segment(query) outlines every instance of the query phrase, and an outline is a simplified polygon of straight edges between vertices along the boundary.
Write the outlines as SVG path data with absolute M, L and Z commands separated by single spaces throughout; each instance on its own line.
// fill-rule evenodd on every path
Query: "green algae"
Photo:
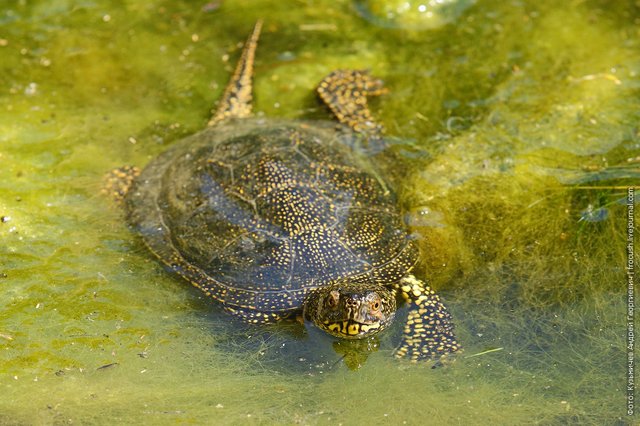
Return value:
M 0 223 L 0 423 L 191 423 L 424 424 L 425 419 L 444 423 L 555 424 L 610 424 L 627 422 L 625 397 L 626 187 L 638 183 L 640 146 L 638 135 L 640 8 L 632 1 L 600 2 L 476 2 L 450 24 L 428 30 L 396 25 L 392 28 L 373 26 L 357 14 L 356 3 L 347 1 L 125 2 L 75 2 L 61 1 L 17 2 L 0 13 L 0 215 L 9 219 Z M 258 344 L 245 337 L 253 332 L 234 325 L 190 287 L 167 275 L 123 224 L 118 211 L 100 193 L 102 175 L 114 166 L 145 163 L 179 138 L 202 128 L 232 69 L 241 42 L 257 18 L 266 20 L 257 62 L 255 111 L 268 116 L 330 118 L 312 94 L 314 85 L 331 70 L 341 67 L 368 68 L 384 79 L 391 93 L 371 102 L 392 137 L 385 167 L 393 177 L 424 256 L 417 272 L 441 292 L 452 310 L 465 351 L 451 366 L 434 370 L 428 365 L 409 365 L 390 358 L 390 346 L 382 346 L 357 372 L 350 372 L 335 356 L 320 368 L 303 369 L 307 365 L 285 354 L 281 364 L 264 356 L 283 343 L 297 348 L 305 339 L 274 328 Z

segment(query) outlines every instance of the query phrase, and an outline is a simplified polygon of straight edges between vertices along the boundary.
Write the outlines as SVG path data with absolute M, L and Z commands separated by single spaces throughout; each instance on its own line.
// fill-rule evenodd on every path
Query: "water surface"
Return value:
M 0 13 L 0 312 L 0 424 L 143 422 L 149 424 L 178 423 L 424 424 L 427 419 L 444 423 L 551 424 L 626 424 L 626 329 L 627 187 L 639 183 L 640 8 L 634 1 L 475 1 L 436 21 L 426 21 L 417 1 L 109 1 L 22 1 L 6 3 Z M 453 313 L 464 351 L 452 365 L 437 369 L 395 361 L 388 341 L 355 372 L 347 368 L 326 340 L 309 344 L 307 336 L 294 325 L 251 331 L 234 324 L 190 286 L 167 274 L 127 229 L 117 208 L 100 193 L 104 173 L 122 164 L 143 165 L 180 138 L 203 127 L 232 70 L 242 42 L 258 18 L 266 20 L 256 65 L 255 112 L 269 116 L 330 119 L 313 94 L 315 83 L 335 68 L 367 68 L 385 81 L 391 92 L 371 104 L 392 138 L 384 166 L 395 185 L 423 253 L 417 273 L 440 291 Z M 309 346 L 323 355 L 319 365 L 304 357 Z

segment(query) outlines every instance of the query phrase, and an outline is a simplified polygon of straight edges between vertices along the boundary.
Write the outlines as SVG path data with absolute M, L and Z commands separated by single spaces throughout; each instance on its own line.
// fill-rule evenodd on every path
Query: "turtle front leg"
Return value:
M 414 361 L 433 359 L 438 360 L 447 354 L 455 352 L 460 349 L 454 334 L 454 327 L 449 313 L 437 294 L 427 285 L 410 274 L 398 282 L 395 287 L 409 305 L 409 314 L 404 328 L 402 341 L 393 354 L 398 358 L 404 358 Z
M 337 70 L 330 74 L 321 81 L 317 89 L 318 94 L 323 101 L 331 110 L 339 121 L 347 125 L 357 132 L 362 134 L 369 140 L 380 139 L 384 130 L 382 125 L 375 121 L 368 107 L 367 96 L 377 96 L 387 92 L 382 81 L 373 77 L 365 70 Z

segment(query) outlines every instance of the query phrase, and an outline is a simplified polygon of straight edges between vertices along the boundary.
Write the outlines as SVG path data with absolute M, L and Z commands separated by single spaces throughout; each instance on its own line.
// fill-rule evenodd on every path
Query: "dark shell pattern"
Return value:
M 293 121 L 253 118 L 226 122 L 188 137 L 152 161 L 137 179 L 126 200 L 130 224 L 139 232 L 150 249 L 173 270 L 228 307 L 282 313 L 300 310 L 307 292 L 336 280 L 347 279 L 351 282 L 364 280 L 388 284 L 404 277 L 417 260 L 417 248 L 406 231 L 394 197 L 366 157 L 352 148 L 361 136 L 345 127 L 332 122 L 312 121 Z

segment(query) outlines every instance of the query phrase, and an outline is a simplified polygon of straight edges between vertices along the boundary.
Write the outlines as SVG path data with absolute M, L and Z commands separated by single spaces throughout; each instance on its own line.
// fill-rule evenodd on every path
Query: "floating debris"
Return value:
M 471 358 L 483 355 L 490 353 L 496 352 L 504 350 L 504 347 L 500 347 L 496 348 L 490 349 L 484 351 L 466 356 L 464 357 L 467 358 Z
M 204 12 L 212 12 L 220 8 L 222 4 L 222 0 L 214 0 L 216 1 L 211 1 L 202 6 L 201 10 Z
M 335 31 L 337 30 L 337 26 L 335 24 L 331 23 L 315 23 L 311 24 L 303 24 L 299 25 L 299 30 L 302 31 Z
M 113 362 L 115 363 L 106 364 L 95 369 L 98 370 L 102 370 L 114 367 L 120 364 L 117 362 Z
M 34 96 L 36 93 L 37 95 L 38 88 L 37 83 L 33 82 L 30 82 L 27 86 L 24 91 L 24 94 L 28 96 Z

